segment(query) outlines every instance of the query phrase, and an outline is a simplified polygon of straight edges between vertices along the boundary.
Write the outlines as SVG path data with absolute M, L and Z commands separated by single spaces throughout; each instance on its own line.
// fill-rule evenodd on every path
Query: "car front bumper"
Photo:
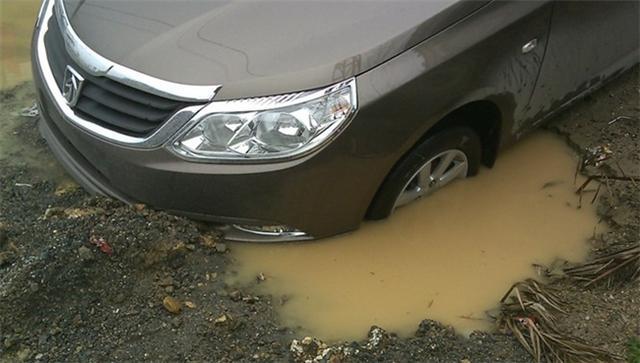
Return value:
M 163 146 L 152 149 L 133 149 L 114 144 L 96 137 L 76 126 L 68 119 L 57 103 L 59 88 L 48 85 L 34 47 L 33 70 L 41 116 L 39 128 L 55 156 L 70 174 L 89 192 L 113 197 L 129 203 L 139 202 L 174 213 L 227 225 L 226 234 L 229 239 L 256 241 L 296 240 L 326 237 L 355 229 L 361 222 L 384 174 L 386 166 L 379 165 L 377 159 L 358 156 L 353 147 L 358 141 L 358 133 L 348 129 L 329 145 L 318 152 L 297 160 L 266 164 L 211 164 L 190 162 L 180 158 Z M 285 226 L 304 233 L 253 233 L 244 228 L 229 228 L 234 225 L 251 226 Z
M 128 203 L 139 202 L 178 214 L 228 225 L 284 225 L 303 232 L 305 234 L 258 234 L 235 228 L 226 228 L 227 238 L 252 241 L 269 241 L 320 238 L 355 229 L 363 218 L 376 187 L 371 183 L 362 183 L 358 176 L 367 172 L 349 152 L 347 143 L 335 142 L 318 154 L 302 159 L 282 164 L 232 165 L 193 163 L 182 160 L 166 149 L 140 150 L 127 149 L 96 138 L 72 125 L 56 107 L 49 92 L 56 92 L 43 83 L 36 63 L 34 70 L 41 116 L 39 123 L 40 131 L 55 156 L 68 172 L 89 192 L 113 197 Z

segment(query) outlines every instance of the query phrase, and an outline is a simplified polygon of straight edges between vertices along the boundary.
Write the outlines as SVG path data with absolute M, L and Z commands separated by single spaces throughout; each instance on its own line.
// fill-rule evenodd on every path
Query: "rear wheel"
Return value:
M 431 194 L 455 180 L 476 174 L 480 165 L 481 155 L 481 145 L 478 135 L 468 127 L 457 127 L 440 132 L 427 138 L 418 145 L 396 165 L 379 190 L 367 214 L 370 219 L 379 219 L 387 217 L 397 208 L 404 206 L 420 198 Z

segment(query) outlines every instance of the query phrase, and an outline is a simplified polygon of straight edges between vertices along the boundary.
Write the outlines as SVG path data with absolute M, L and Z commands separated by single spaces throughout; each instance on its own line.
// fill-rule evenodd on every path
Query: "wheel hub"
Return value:
M 417 170 L 404 187 L 395 202 L 394 209 L 403 206 L 446 185 L 456 179 L 466 177 L 468 170 L 468 161 L 466 156 L 461 150 L 455 149 L 451 149 L 442 152 L 427 161 Z

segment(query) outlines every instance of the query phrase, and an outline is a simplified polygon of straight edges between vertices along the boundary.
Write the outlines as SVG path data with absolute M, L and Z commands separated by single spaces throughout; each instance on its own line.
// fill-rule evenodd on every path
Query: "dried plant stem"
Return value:
M 568 336 L 560 332 L 557 327 L 555 315 L 565 313 L 564 307 L 565 303 L 560 299 L 555 289 L 543 285 L 532 279 L 528 279 L 513 285 L 501 300 L 500 314 L 497 320 L 498 325 L 512 332 L 521 345 L 532 355 L 537 362 L 545 361 L 550 362 L 587 362 L 621 360 L 618 356 L 599 348 L 591 346 L 577 338 Z

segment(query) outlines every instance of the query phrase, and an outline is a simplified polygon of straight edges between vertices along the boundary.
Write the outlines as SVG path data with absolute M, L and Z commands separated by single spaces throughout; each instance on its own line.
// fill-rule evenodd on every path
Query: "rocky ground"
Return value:
M 1 144 L 12 145 L 0 149 L 0 362 L 17 361 L 282 361 L 319 358 L 329 361 L 522 361 L 532 360 L 510 334 L 477 332 L 466 338 L 433 321 L 416 322 L 415 337 L 399 338 L 373 327 L 367 340 L 327 347 L 315 339 L 299 337 L 294 330 L 279 327 L 271 296 L 254 296 L 249 288 L 226 286 L 223 276 L 230 269 L 229 246 L 207 225 L 149 209 L 142 205 L 130 206 L 111 200 L 90 196 L 51 169 L 41 167 L 52 163 L 45 145 L 36 132 L 35 120 L 16 115 L 18 111 L 32 103 L 34 94 L 29 83 L 0 93 Z M 566 136 L 568 142 L 581 154 L 586 148 L 607 145 L 613 156 L 601 167 L 587 172 L 614 175 L 640 175 L 640 94 L 638 69 L 633 70 L 554 119 L 546 126 Z M 562 288 L 562 297 L 570 303 L 568 314 L 559 317 L 562 331 L 625 356 L 629 339 L 640 334 L 640 284 L 582 286 L 562 280 L 553 284 Z M 632 182 L 611 182 L 599 197 L 599 213 L 610 225 L 610 231 L 593 241 L 593 256 L 639 242 L 640 231 L 640 189 Z

